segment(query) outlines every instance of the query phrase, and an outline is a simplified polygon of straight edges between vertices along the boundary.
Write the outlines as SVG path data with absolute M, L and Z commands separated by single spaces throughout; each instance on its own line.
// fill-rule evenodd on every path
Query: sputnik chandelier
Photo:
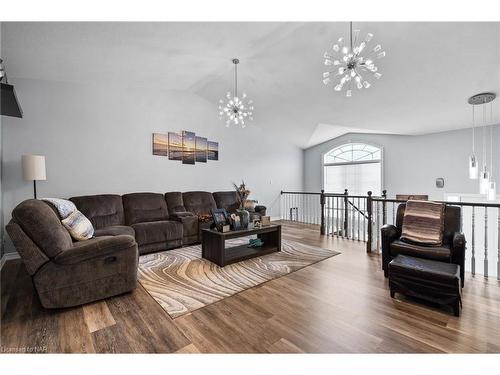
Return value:
M 239 59 L 235 58 L 232 61 L 234 65 L 235 73 L 234 91 L 232 95 L 230 91 L 226 93 L 226 100 L 220 98 L 218 107 L 220 119 L 226 119 L 226 127 L 230 127 L 230 124 L 239 125 L 243 128 L 246 126 L 244 121 L 253 120 L 253 111 L 254 109 L 252 100 L 247 100 L 247 95 L 243 92 L 241 98 L 238 97 L 237 74 L 237 64 L 239 64 Z
M 352 22 L 350 22 L 350 33 L 349 44 L 345 46 L 343 37 L 339 38 L 336 44 L 333 45 L 332 52 L 324 52 L 324 65 L 334 67 L 334 70 L 323 73 L 323 82 L 326 86 L 331 83 L 334 85 L 334 90 L 340 92 L 345 86 L 347 89 L 346 96 L 351 98 L 353 84 L 359 89 L 368 88 L 372 85 L 366 78 L 367 75 L 378 79 L 382 76 L 374 62 L 374 59 L 379 59 L 385 57 L 386 53 L 382 49 L 381 45 L 377 44 L 371 51 L 363 55 L 368 43 L 372 40 L 374 34 L 368 33 L 363 41 L 357 46 L 360 30 L 352 30 Z M 339 81 L 334 82 L 333 78 L 340 77 Z

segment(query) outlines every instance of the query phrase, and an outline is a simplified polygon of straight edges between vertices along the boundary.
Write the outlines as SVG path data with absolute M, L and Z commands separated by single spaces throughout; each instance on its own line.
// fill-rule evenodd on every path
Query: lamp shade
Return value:
M 25 180 L 46 180 L 45 156 L 39 155 L 23 155 L 22 160 L 23 176 Z
M 13 86 L 5 83 L 0 83 L 0 114 L 2 115 L 14 117 L 21 118 L 23 117 L 23 113 L 18 100 Z

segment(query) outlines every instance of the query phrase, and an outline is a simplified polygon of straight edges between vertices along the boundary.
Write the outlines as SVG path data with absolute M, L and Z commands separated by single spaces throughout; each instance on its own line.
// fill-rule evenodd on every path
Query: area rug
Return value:
M 280 277 L 320 261 L 339 254 L 339 252 L 303 244 L 294 241 L 282 240 L 282 251 L 243 261 L 223 267 L 220 267 L 201 257 L 201 245 L 193 246 L 140 256 L 138 272 L 139 281 L 146 290 L 173 319 L 270 280 Z M 226 246 L 240 245 L 248 241 L 243 239 L 226 241 Z

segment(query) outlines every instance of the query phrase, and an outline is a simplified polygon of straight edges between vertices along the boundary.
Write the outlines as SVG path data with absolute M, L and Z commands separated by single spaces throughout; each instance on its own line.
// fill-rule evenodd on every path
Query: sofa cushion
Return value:
M 185 212 L 186 210 L 183 203 L 182 193 L 180 192 L 167 192 L 169 193 L 165 193 L 165 197 L 168 209 L 169 214 L 175 213 L 178 212 Z
M 66 218 L 61 221 L 64 226 L 68 231 L 73 238 L 78 241 L 82 241 L 87 240 L 93 237 L 94 233 L 94 229 L 91 223 L 80 211 L 77 210 L 72 213 Z
M 410 200 L 406 203 L 406 207 L 403 219 L 401 238 L 405 240 L 420 244 L 433 245 L 441 245 L 443 241 L 444 215 L 445 204 L 426 201 L 417 201 Z
M 391 243 L 390 246 L 391 255 L 394 257 L 400 254 L 410 256 L 429 259 L 434 260 L 449 261 L 451 256 L 451 251 L 449 247 L 443 246 L 424 246 L 412 243 L 408 243 L 400 240 L 396 240 Z
M 105 227 L 125 224 L 122 200 L 121 196 L 110 194 L 80 196 L 69 198 L 76 206 L 91 222 L 95 229 L 100 229 Z
M 129 226 L 120 225 L 116 225 L 114 226 L 110 226 L 95 230 L 94 234 L 96 237 L 105 236 L 130 235 L 129 236 L 135 237 L 135 232 L 133 228 Z
M 213 196 L 218 209 L 226 209 L 226 211 L 230 213 L 234 213 L 240 207 L 240 203 L 236 191 L 224 191 L 220 192 L 213 192 Z
M 122 197 L 125 216 L 125 223 L 128 225 L 132 225 L 138 223 L 168 220 L 168 211 L 166 202 L 163 194 L 146 192 L 148 193 L 134 193 L 123 195 Z
M 183 226 L 181 222 L 166 220 L 164 221 L 145 222 L 133 224 L 132 227 L 135 232 L 135 237 L 137 242 L 140 246 L 154 243 L 165 242 L 173 240 L 181 240 L 183 235 Z
M 186 192 L 182 194 L 183 202 L 185 207 L 187 211 L 191 212 L 197 215 L 210 214 L 212 209 L 216 209 L 217 207 L 213 196 L 211 192 L 195 191 L 190 192 Z
M 64 227 L 55 211 L 46 203 L 40 200 L 30 199 L 22 202 L 14 208 L 12 215 L 13 219 L 40 249 L 50 258 L 57 256 L 61 252 L 72 247 L 73 243 L 70 235 Z

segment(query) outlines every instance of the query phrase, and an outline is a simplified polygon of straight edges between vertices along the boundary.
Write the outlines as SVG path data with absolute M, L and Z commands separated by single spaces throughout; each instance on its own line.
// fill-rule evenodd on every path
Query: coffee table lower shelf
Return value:
M 232 247 L 225 249 L 225 265 L 235 263 L 244 260 L 260 256 L 279 251 L 277 247 L 272 245 L 264 245 L 258 248 L 250 248 L 246 245 L 242 245 L 238 246 Z
M 202 231 L 202 257 L 222 267 L 233 263 L 276 252 L 281 251 L 281 225 L 272 225 L 268 227 L 257 229 L 237 231 L 222 233 L 207 229 Z M 229 247 L 225 247 L 225 240 L 244 237 L 256 234 L 263 242 L 263 246 L 256 248 L 248 247 L 248 244 Z

